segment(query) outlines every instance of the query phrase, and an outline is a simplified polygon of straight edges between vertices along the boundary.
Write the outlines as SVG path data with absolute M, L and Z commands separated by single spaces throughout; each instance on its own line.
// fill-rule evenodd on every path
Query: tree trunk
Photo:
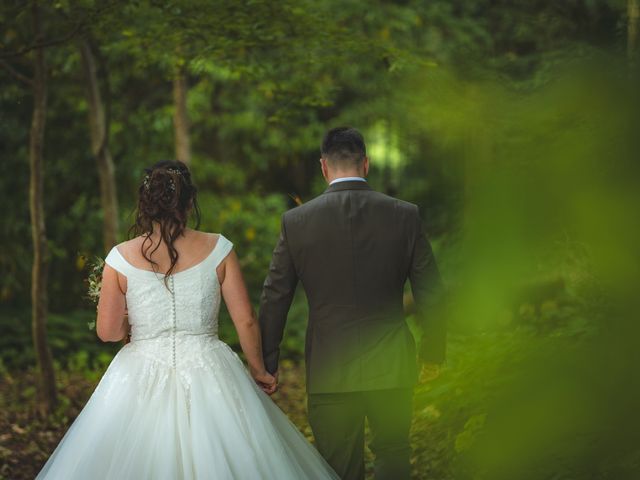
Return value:
M 34 258 L 32 269 L 32 334 L 39 375 L 38 384 L 38 407 L 41 414 L 51 413 L 57 402 L 53 362 L 47 339 L 46 326 L 48 311 L 47 279 L 48 273 L 48 255 L 43 198 L 43 148 L 47 103 L 47 85 L 46 70 L 43 47 L 34 49 L 33 111 L 30 135 L 29 153 L 30 173 L 29 200 Z M 35 43 L 40 43 L 43 37 L 38 2 L 34 1 L 31 7 Z
M 189 165 L 191 160 L 191 153 L 189 131 L 189 121 L 187 107 L 187 96 L 188 88 L 186 76 L 183 68 L 177 68 L 173 80 L 174 119 L 175 145 L 175 151 L 177 159 Z
M 99 177 L 101 201 L 103 212 L 103 243 L 104 251 L 108 252 L 117 242 L 118 228 L 118 210 L 117 193 L 114 173 L 115 169 L 108 145 L 108 126 L 98 80 L 95 58 L 88 38 L 83 38 L 79 44 L 82 62 L 82 66 L 86 79 L 86 89 L 89 108 L 89 121 L 92 152 L 96 159 Z
M 627 49 L 629 61 L 632 65 L 636 60 L 637 49 L 640 12 L 640 4 L 639 0 L 628 0 L 627 4 L 628 10 L 628 38 Z

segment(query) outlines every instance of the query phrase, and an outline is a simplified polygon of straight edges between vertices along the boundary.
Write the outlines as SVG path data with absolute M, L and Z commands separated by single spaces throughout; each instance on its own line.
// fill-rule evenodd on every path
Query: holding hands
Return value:
M 278 387 L 277 379 L 278 377 L 278 371 L 273 376 L 265 370 L 258 372 L 252 371 L 251 374 L 254 380 L 257 384 L 263 391 L 269 395 L 271 395 L 277 391 Z
M 441 368 L 440 364 L 436 363 L 429 362 L 425 362 L 421 364 L 421 369 L 419 383 L 425 383 L 434 380 L 439 377 Z

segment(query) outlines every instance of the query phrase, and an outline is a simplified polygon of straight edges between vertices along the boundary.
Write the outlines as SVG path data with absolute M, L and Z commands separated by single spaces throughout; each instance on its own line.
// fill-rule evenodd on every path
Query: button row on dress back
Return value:
M 170 275 L 171 289 L 170 291 L 172 299 L 172 365 L 175 370 L 176 364 L 176 338 L 175 338 L 177 327 L 176 308 L 174 277 Z

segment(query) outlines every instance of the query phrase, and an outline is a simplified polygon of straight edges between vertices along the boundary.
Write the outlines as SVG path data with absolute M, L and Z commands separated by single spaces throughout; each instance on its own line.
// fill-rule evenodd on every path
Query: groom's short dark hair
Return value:
M 366 148 L 362 134 L 357 129 L 345 126 L 343 127 L 337 127 L 330 130 L 324 136 L 321 147 L 321 156 L 335 166 L 339 165 L 351 167 L 356 166 L 366 158 Z

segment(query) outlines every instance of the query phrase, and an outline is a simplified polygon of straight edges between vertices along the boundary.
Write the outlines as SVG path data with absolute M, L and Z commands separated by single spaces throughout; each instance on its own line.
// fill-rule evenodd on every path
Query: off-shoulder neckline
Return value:
M 172 273 L 171 276 L 175 276 L 184 273 L 188 272 L 202 265 L 212 258 L 214 254 L 218 249 L 223 242 L 224 236 L 219 232 L 218 237 L 215 245 L 205 258 L 197 263 L 183 270 L 176 272 Z M 125 258 L 115 245 L 113 248 L 119 257 L 130 267 L 138 271 L 146 273 L 155 275 L 156 276 L 161 275 L 165 275 L 163 273 L 134 266 Z

